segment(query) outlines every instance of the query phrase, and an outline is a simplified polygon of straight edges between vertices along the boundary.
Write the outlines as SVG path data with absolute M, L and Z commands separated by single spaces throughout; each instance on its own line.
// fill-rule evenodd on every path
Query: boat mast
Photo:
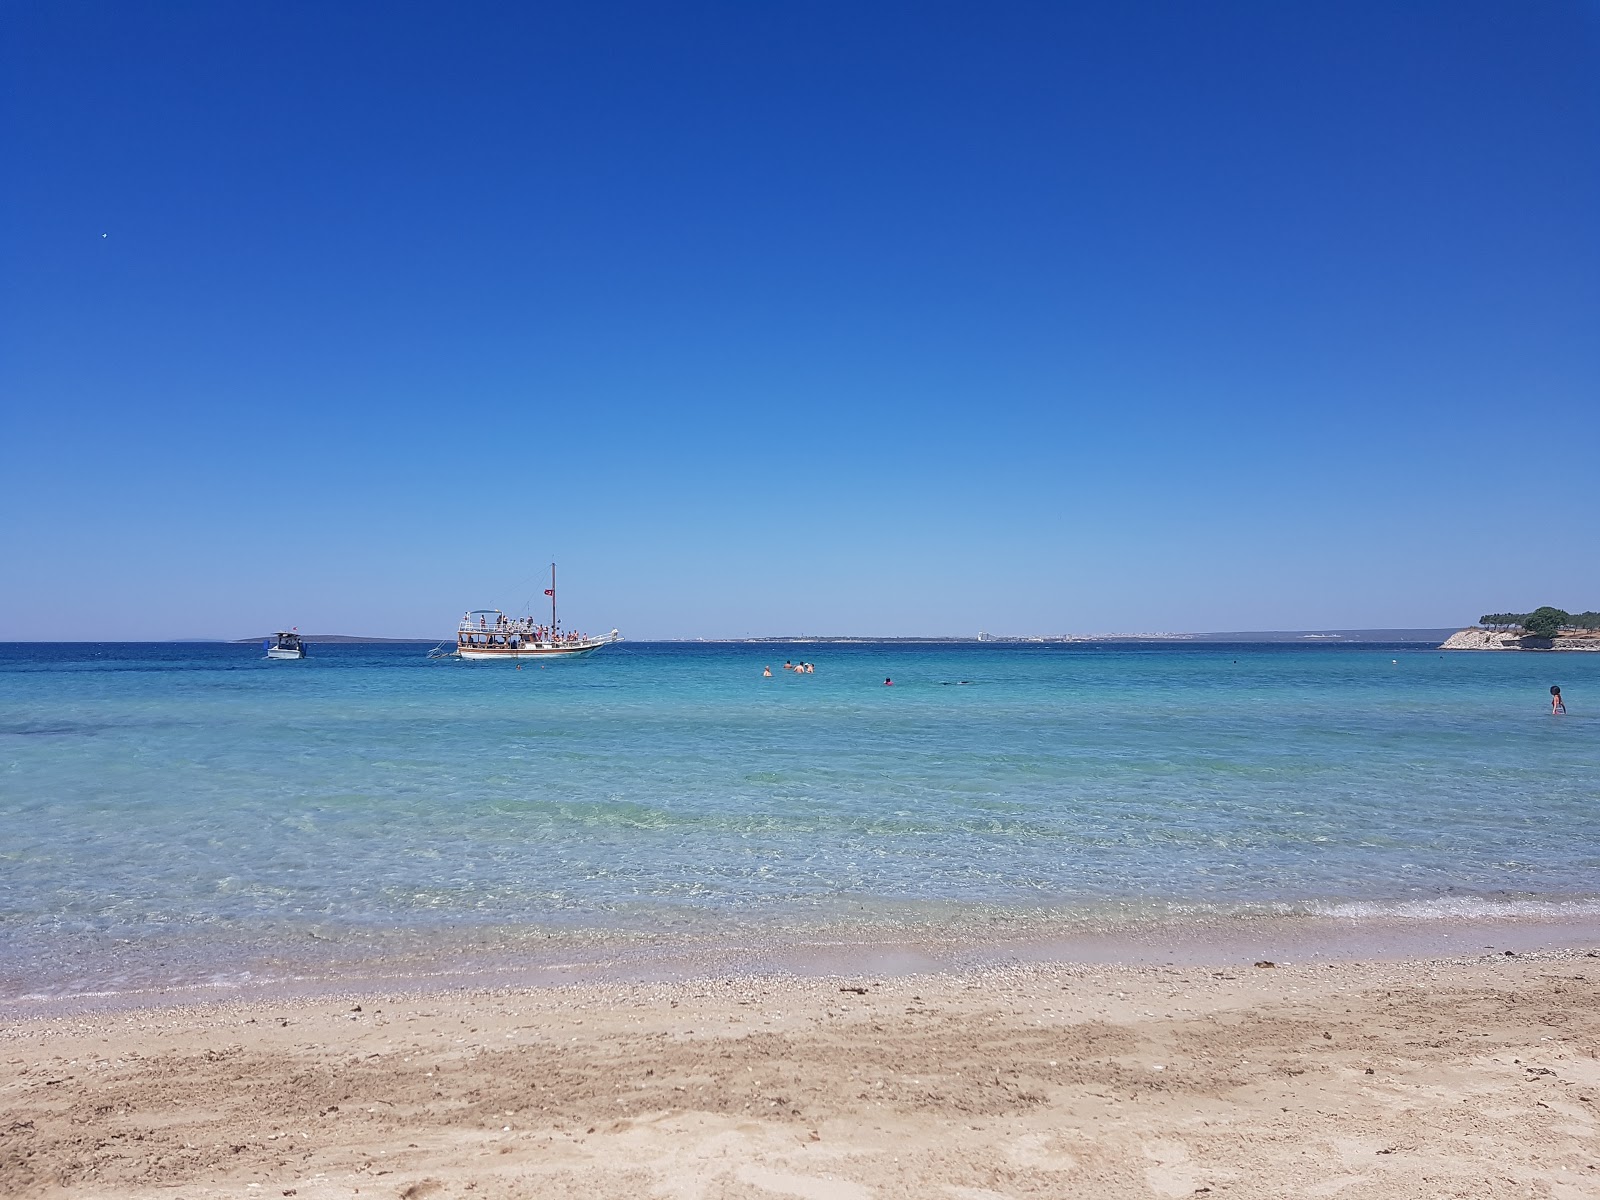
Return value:
M 553 561 L 551 565 L 552 579 L 550 593 L 552 605 L 552 634 L 558 627 L 557 620 L 556 597 L 556 565 Z

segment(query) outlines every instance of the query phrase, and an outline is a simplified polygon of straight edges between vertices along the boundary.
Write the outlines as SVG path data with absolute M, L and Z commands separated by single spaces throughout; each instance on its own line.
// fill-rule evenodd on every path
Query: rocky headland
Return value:
M 1460 630 L 1446 639 L 1438 648 L 1446 650 L 1561 650 L 1600 651 L 1600 631 L 1583 630 L 1562 632 L 1553 638 L 1544 638 L 1517 631 L 1500 631 L 1473 627 Z

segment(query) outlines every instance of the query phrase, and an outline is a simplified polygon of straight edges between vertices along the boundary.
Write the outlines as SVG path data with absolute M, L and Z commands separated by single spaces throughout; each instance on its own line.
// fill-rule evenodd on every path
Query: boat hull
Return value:
M 304 649 L 293 649 L 274 647 L 269 647 L 266 653 L 268 659 L 303 659 L 305 655 Z
M 585 657 L 606 646 L 622 640 L 620 633 L 614 629 L 609 635 L 595 637 L 587 637 L 573 641 L 545 641 L 524 639 L 519 635 L 486 634 L 474 631 L 459 633 L 454 655 L 460 658 L 475 661 L 490 661 L 504 659 L 540 659 Z M 517 637 L 516 645 L 508 643 L 511 637 Z
M 607 642 L 596 643 L 571 647 L 559 646 L 483 647 L 459 646 L 457 652 L 462 659 L 480 661 L 512 659 L 532 659 L 573 658 L 587 656 L 602 648 Z

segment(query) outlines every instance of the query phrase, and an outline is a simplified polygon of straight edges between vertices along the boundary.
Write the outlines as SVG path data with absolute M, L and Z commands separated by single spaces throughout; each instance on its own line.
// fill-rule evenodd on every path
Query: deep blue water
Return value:
M 256 645 L 0 645 L 0 980 L 15 990 L 94 979 L 106 955 L 155 947 L 193 973 L 266 949 L 359 937 L 618 933 L 1058 913 L 1101 920 L 1243 911 L 1485 912 L 1593 901 L 1600 888 L 1600 654 L 1445 653 L 1413 645 L 1208 644 L 750 646 L 624 643 L 583 661 L 524 666 L 427 661 L 424 646 L 315 646 L 305 662 L 267 662 Z M 778 670 L 785 657 L 815 661 L 817 674 L 797 678 Z M 1570 714 L 1549 716 L 1548 686 L 1562 683 Z

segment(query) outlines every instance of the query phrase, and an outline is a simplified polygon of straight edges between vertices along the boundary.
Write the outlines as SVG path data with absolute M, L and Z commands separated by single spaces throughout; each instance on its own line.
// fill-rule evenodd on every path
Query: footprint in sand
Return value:
M 1143 1154 L 1155 1164 L 1145 1169 L 1146 1182 L 1152 1191 L 1165 1196 L 1191 1196 L 1202 1183 L 1201 1174 L 1190 1159 L 1187 1147 L 1179 1142 L 1168 1140 L 1152 1140 L 1144 1143 Z
M 1055 1147 L 1055 1140 L 1050 1134 L 1034 1133 L 1018 1137 L 1008 1148 L 1008 1155 L 1020 1166 L 1050 1171 L 1062 1172 L 1074 1170 L 1078 1164 L 1071 1156 Z
M 865 1186 L 851 1182 L 804 1175 L 777 1170 L 755 1164 L 745 1164 L 738 1169 L 737 1176 L 743 1182 L 781 1195 L 797 1197 L 801 1200 L 872 1200 L 873 1192 Z
M 1309 1196 L 1322 1197 L 1332 1197 L 1345 1188 L 1368 1182 L 1369 1177 L 1365 1174 L 1350 1174 L 1330 1178 L 1305 1188 L 1305 1194 Z

